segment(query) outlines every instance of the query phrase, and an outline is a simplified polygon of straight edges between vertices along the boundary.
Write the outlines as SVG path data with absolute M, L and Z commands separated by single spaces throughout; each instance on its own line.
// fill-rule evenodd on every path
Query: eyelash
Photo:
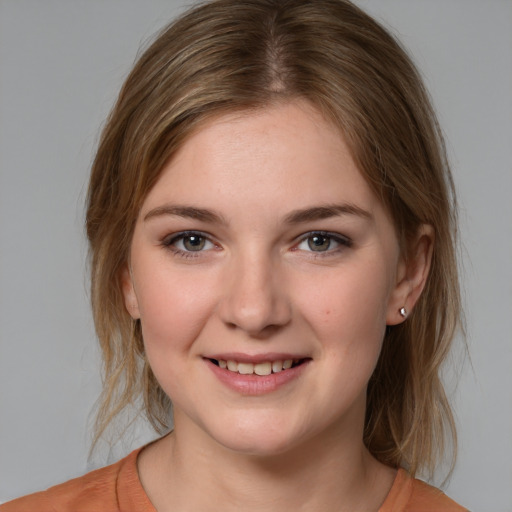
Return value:
M 349 248 L 353 246 L 353 241 L 347 237 L 336 233 L 321 231 L 312 231 L 301 236 L 297 243 L 292 248 L 293 252 L 301 249 L 297 248 L 303 243 L 315 237 L 320 237 L 340 245 L 333 249 L 328 248 L 326 251 L 313 251 L 315 250 L 305 251 L 311 253 L 312 257 L 318 258 L 331 256 L 338 253 L 345 248 Z M 185 231 L 173 235 L 163 240 L 162 245 L 167 249 L 171 251 L 175 256 L 183 258 L 195 258 L 200 257 L 204 250 L 192 251 L 180 249 L 175 245 L 179 242 L 189 237 L 196 237 L 200 238 L 206 243 L 212 244 L 213 248 L 217 245 L 211 239 L 210 235 L 199 231 Z
M 344 249 L 352 247 L 353 241 L 346 236 L 335 233 L 323 231 L 312 231 L 302 236 L 299 241 L 294 247 L 294 250 L 299 250 L 298 247 L 303 243 L 316 237 L 320 237 L 329 240 L 330 243 L 334 242 L 339 245 L 333 249 L 329 248 L 325 251 L 318 251 L 310 250 L 311 256 L 316 258 L 327 257 L 335 255 Z
M 211 239 L 210 235 L 199 231 L 185 231 L 173 235 L 163 240 L 162 245 L 167 249 L 171 251 L 175 256 L 183 258 L 195 258 L 200 257 L 201 253 L 205 251 L 202 250 L 196 251 L 191 251 L 179 249 L 175 244 L 189 237 L 197 237 L 203 239 L 207 243 L 209 243 L 216 247 L 216 245 Z

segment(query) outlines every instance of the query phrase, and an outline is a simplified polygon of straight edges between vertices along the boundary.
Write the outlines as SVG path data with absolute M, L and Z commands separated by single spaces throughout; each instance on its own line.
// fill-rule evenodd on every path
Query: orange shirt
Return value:
M 115 464 L 99 469 L 77 478 L 43 491 L 20 498 L 0 506 L 0 512 L 156 512 L 144 490 L 139 479 L 136 464 L 138 452 L 143 448 L 139 448 Z M 411 478 L 404 470 L 400 468 L 389 494 L 378 512 L 463 512 L 467 510 L 458 505 L 439 490 L 419 480 Z

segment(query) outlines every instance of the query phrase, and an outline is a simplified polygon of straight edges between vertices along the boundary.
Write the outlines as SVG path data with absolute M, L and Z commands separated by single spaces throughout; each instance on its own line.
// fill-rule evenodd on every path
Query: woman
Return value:
M 396 42 L 375 22 L 350 3 L 339 0 L 243 1 L 214 1 L 195 8 L 167 28 L 138 61 L 123 88 L 102 136 L 92 171 L 88 197 L 87 230 L 91 248 L 93 312 L 105 362 L 105 388 L 97 425 L 98 438 L 121 410 L 142 396 L 147 417 L 162 435 L 170 429 L 170 400 L 173 404 L 174 431 L 114 465 L 41 493 L 9 503 L 3 510 L 207 510 L 220 508 L 238 510 L 464 510 L 440 492 L 413 478 L 420 469 L 432 470 L 444 451 L 444 434 L 455 435 L 450 411 L 438 373 L 459 321 L 459 297 L 454 247 L 456 228 L 452 182 L 435 117 L 416 71 Z

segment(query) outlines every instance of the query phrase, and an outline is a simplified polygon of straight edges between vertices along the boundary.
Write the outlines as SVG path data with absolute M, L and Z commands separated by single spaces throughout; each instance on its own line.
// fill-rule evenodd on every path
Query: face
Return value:
M 253 454 L 279 453 L 330 432 L 355 432 L 362 438 L 366 386 L 379 356 L 386 325 L 400 321 L 399 308 L 404 305 L 403 264 L 393 223 L 359 172 L 341 135 L 308 104 L 296 102 L 247 113 L 227 115 L 203 125 L 166 166 L 142 206 L 131 243 L 130 268 L 123 277 L 126 306 L 132 316 L 141 320 L 146 353 L 157 380 L 173 401 L 176 432 L 187 430 L 230 449 Z

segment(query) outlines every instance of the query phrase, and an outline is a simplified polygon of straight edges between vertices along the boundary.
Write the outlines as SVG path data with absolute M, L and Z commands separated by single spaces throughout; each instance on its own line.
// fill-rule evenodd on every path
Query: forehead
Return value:
M 156 184 L 147 196 L 143 209 L 155 207 L 156 203 L 168 201 L 188 201 L 196 199 L 200 196 L 202 201 L 217 203 L 219 198 L 232 204 L 237 203 L 246 204 L 276 202 L 282 204 L 317 202 L 334 203 L 343 200 L 353 202 L 357 200 L 371 207 L 375 202 L 375 198 L 352 157 L 348 146 L 341 132 L 329 122 L 325 120 L 313 106 L 303 100 L 269 106 L 261 109 L 224 114 L 203 123 L 186 140 L 174 156 L 164 167 Z

